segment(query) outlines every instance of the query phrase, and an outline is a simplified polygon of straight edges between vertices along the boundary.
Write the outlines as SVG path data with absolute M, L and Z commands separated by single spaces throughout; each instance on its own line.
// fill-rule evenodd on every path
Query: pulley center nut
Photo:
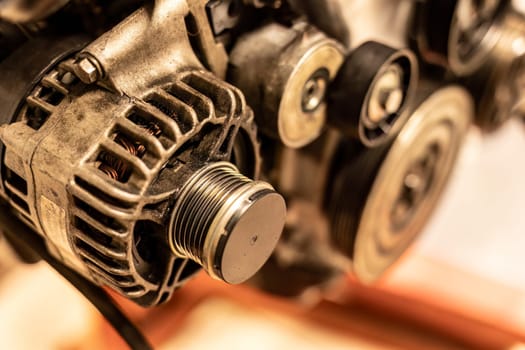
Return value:
M 402 106 L 405 97 L 405 93 L 403 83 L 403 69 L 397 64 L 391 64 L 378 79 L 372 90 L 368 108 L 369 119 L 374 123 L 379 123 L 393 114 L 396 114 Z
M 279 239 L 285 222 L 286 208 L 284 199 L 267 182 L 253 181 L 240 174 L 233 164 L 226 162 L 218 162 L 203 167 L 192 176 L 183 187 L 172 213 L 169 234 L 170 245 L 175 255 L 185 258 L 189 258 L 200 264 L 213 277 L 232 284 L 241 283 L 253 276 L 269 258 Z

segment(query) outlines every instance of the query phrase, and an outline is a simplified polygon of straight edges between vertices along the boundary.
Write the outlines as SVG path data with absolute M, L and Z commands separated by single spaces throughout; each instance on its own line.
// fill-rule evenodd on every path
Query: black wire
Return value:
M 30 228 L 14 217 L 6 205 L 0 204 L 0 223 L 2 231 L 11 242 L 24 248 L 32 250 L 36 253 L 67 280 L 87 298 L 101 313 L 129 346 L 132 350 L 149 350 L 153 349 L 144 336 L 126 316 L 103 289 L 97 286 L 73 270 L 63 264 L 57 259 L 49 253 L 42 238 L 31 230 Z

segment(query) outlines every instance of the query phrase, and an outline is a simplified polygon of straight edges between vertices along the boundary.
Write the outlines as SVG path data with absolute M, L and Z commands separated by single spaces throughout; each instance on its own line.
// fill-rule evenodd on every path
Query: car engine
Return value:
M 513 117 L 525 120 L 525 2 L 518 0 L 114 0 L 0 0 L 0 232 L 25 263 L 44 259 L 80 289 L 106 316 L 103 286 L 146 308 L 165 303 L 176 289 L 203 268 L 212 278 L 234 285 L 245 282 L 277 295 L 296 297 L 311 287 L 322 290 L 341 276 L 350 273 L 363 283 L 373 283 L 398 261 L 424 227 L 445 188 L 465 136 L 472 124 L 488 134 Z

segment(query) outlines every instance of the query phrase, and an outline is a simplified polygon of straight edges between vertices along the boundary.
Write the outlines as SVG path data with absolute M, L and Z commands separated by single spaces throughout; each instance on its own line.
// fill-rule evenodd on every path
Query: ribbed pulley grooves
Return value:
M 178 251 L 183 254 L 201 264 L 203 263 L 202 258 L 204 246 L 204 241 L 212 223 L 220 209 L 224 206 L 231 194 L 243 186 L 249 185 L 250 180 L 237 172 L 234 168 L 225 165 L 219 167 L 213 168 L 206 172 L 194 182 L 185 197 L 181 199 L 181 204 L 175 222 L 175 245 Z
M 253 275 L 266 261 L 275 247 L 284 225 L 286 207 L 283 199 L 267 182 L 253 181 L 239 173 L 233 164 L 226 162 L 219 162 L 205 166 L 194 174 L 183 187 L 172 214 L 169 239 L 174 255 L 191 259 L 203 266 L 211 276 L 232 283 L 240 283 Z

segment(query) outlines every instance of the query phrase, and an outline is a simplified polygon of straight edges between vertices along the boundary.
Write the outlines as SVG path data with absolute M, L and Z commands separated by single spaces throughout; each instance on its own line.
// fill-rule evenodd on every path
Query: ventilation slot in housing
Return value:
M 5 191 L 6 195 L 10 198 L 12 202 L 16 205 L 28 216 L 30 212 L 29 206 L 27 202 L 28 188 L 27 181 L 19 175 L 10 169 L 6 167 L 4 175 L 5 183 Z
M 25 120 L 28 126 L 35 130 L 39 130 L 45 123 L 54 111 L 57 106 L 63 101 L 69 92 L 68 88 L 78 81 L 74 75 L 62 68 L 52 71 L 42 79 L 32 92 L 26 99 L 25 104 L 21 110 L 21 120 Z
M 119 222 L 113 218 L 107 216 L 103 214 L 86 203 L 80 199 L 74 196 L 74 203 L 77 208 L 81 210 L 87 215 L 104 226 L 110 229 L 120 233 L 125 233 L 127 230 L 126 226 L 122 223 Z
M 133 209 L 137 204 L 133 202 L 127 202 L 121 199 L 118 199 L 101 190 L 87 181 L 83 179 L 78 176 L 75 176 L 75 184 L 77 185 L 97 198 L 102 200 L 110 205 L 126 209 Z
M 194 126 L 194 122 L 192 117 L 186 112 L 177 107 L 173 102 L 169 100 L 155 94 L 146 100 L 147 103 L 153 106 L 172 119 L 176 122 L 181 132 L 185 134 L 192 130 Z
M 88 236 L 100 245 L 109 248 L 107 249 L 119 250 L 123 248 L 122 244 L 116 241 L 110 236 L 102 232 L 85 221 L 80 218 L 76 216 L 74 219 L 74 224 L 75 228 L 87 236 Z

